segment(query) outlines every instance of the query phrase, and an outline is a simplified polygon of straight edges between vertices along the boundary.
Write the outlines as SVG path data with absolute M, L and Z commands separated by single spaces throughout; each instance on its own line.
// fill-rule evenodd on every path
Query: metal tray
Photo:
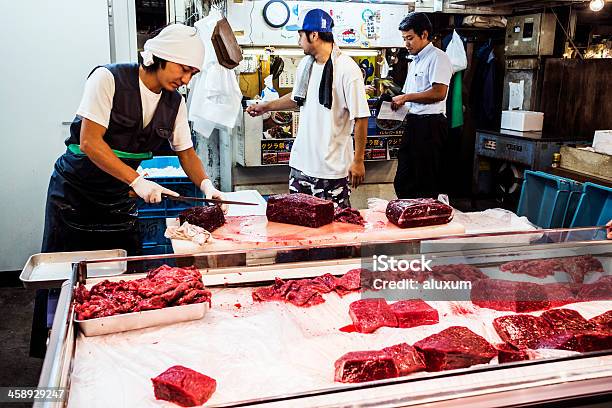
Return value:
M 121 332 L 175 323 L 201 319 L 205 315 L 209 308 L 209 304 L 206 302 L 202 303 L 192 304 L 177 306 L 173 306 L 160 309 L 129 313 L 99 318 L 84 320 L 76 320 L 76 314 L 74 320 L 79 326 L 84 335 L 88 337 Z
M 112 250 L 80 251 L 72 252 L 40 253 L 30 256 L 23 269 L 20 278 L 26 288 L 44 289 L 61 287 L 62 283 L 70 278 L 72 274 L 72 263 L 85 260 L 112 258 L 126 258 L 127 252 L 122 249 L 114 249 Z M 88 276 L 92 277 L 111 276 L 119 275 L 125 272 L 127 267 L 127 261 L 119 261 L 117 262 L 108 262 L 90 265 L 88 269 Z

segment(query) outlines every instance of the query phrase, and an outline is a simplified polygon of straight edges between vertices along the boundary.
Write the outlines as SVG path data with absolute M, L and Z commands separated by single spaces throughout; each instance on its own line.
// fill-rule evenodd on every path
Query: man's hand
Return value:
M 178 197 L 180 195 L 173 191 L 163 187 L 157 183 L 147 180 L 141 175 L 140 175 L 132 181 L 129 185 L 136 193 L 140 197 L 147 203 L 160 203 L 162 198 L 161 195 L 162 193 Z
M 225 200 L 224 194 L 215 188 L 212 182 L 209 178 L 205 178 L 202 182 L 200 186 L 201 191 L 205 194 L 205 198 L 209 199 L 213 198 L 214 199 Z M 228 204 L 222 204 L 221 208 L 225 215 L 228 210 Z
M 353 188 L 357 187 L 364 182 L 365 176 L 365 166 L 363 160 L 354 160 L 351 165 L 349 169 L 349 180 Z
M 606 224 L 607 228 L 607 239 L 612 239 L 612 220 L 611 220 Z
M 254 117 L 259 116 L 269 111 L 267 104 L 268 103 L 257 103 L 259 104 L 254 104 L 247 107 L 246 111 L 250 116 Z
M 403 95 L 398 95 L 392 98 L 392 110 L 396 110 L 398 109 L 407 102 L 408 102 L 408 98 L 407 94 L 401 94 Z

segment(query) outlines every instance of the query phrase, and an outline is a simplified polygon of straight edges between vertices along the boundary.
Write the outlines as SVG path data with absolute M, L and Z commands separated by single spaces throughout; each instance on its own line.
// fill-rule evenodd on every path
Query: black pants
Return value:
M 394 186 L 397 197 L 402 199 L 428 197 L 437 198 L 438 194 L 444 193 L 445 177 L 443 170 L 444 153 L 448 135 L 448 128 L 447 119 L 443 114 L 431 115 L 424 115 L 408 114 L 401 143 L 398 153 L 398 165 L 394 182 Z

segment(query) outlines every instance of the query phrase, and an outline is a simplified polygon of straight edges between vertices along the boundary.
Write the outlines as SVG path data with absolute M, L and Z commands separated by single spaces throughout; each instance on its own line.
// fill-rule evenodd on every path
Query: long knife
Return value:
M 245 205 L 250 205 L 255 206 L 260 205 L 257 203 L 234 201 L 224 200 L 211 198 L 209 199 L 205 198 L 193 197 L 178 196 L 178 197 L 166 194 L 162 194 L 162 198 L 176 201 L 187 202 L 200 202 L 218 204 L 222 204 Z

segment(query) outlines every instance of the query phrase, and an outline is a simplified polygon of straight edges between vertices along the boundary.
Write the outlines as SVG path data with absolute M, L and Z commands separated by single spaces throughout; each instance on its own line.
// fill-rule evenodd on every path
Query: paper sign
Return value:
M 521 80 L 519 83 L 509 82 L 509 110 L 522 109 L 523 105 L 524 95 L 524 80 Z
M 383 102 L 380 109 L 379 113 L 377 117 L 378 119 L 387 120 L 392 120 L 403 121 L 405 117 L 409 112 L 409 108 L 407 104 L 402 105 L 397 111 L 393 111 L 391 107 L 393 105 L 389 102 Z

